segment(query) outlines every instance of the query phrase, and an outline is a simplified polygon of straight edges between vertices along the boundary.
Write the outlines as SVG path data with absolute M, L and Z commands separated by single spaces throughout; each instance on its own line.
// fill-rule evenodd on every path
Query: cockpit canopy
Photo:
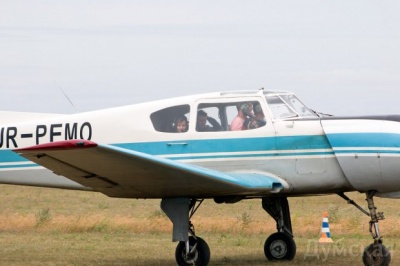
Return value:
M 277 120 L 312 118 L 318 117 L 318 114 L 308 108 L 291 92 L 273 91 L 248 91 L 246 92 L 223 92 L 219 94 L 213 94 L 197 96 L 192 98 L 178 98 L 171 102 L 165 102 L 164 106 L 151 113 L 150 118 L 155 130 L 159 132 L 169 133 L 202 132 L 236 131 L 256 129 L 268 126 L 268 121 Z

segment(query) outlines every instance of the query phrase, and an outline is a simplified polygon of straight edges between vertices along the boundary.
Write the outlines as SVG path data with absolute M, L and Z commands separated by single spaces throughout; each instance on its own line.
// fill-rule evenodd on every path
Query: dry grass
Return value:
M 176 244 L 170 241 L 172 224 L 160 210 L 158 200 L 138 200 L 114 199 L 95 193 L 0 185 L 0 197 L 2 204 L 0 208 L 0 265 L 169 265 L 175 265 L 174 252 Z M 275 222 L 261 209 L 261 200 L 250 200 L 231 205 L 217 205 L 212 200 L 206 201 L 193 218 L 197 234 L 205 239 L 210 245 L 213 265 L 263 265 L 267 264 L 292 265 L 312 265 L 361 264 L 362 249 L 372 241 L 368 231 L 368 217 L 335 195 L 319 197 L 290 198 L 292 219 L 297 247 L 297 256 L 293 262 L 273 263 L 266 261 L 263 252 L 263 245 L 266 237 L 275 231 Z M 378 211 L 385 211 L 387 219 L 380 223 L 381 232 L 385 237 L 385 244 L 391 251 L 393 264 L 399 264 L 397 257 L 397 239 L 400 234 L 400 211 L 397 206 L 399 201 L 376 198 Z M 322 213 L 329 210 L 330 228 L 335 244 L 322 246 L 316 244 L 320 234 Z M 352 192 L 349 196 L 360 204 L 365 205 L 364 195 Z

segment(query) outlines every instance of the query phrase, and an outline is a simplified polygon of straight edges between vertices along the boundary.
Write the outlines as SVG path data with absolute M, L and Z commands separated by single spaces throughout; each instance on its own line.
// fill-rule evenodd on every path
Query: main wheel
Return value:
M 186 249 L 186 242 L 179 242 L 176 249 L 175 256 L 177 264 L 181 266 L 192 265 L 201 266 L 205 266 L 209 264 L 210 258 L 210 250 L 208 245 L 202 238 L 198 237 L 195 238 L 191 236 L 189 239 L 190 250 L 192 250 L 194 246 L 196 248 L 189 254 L 187 254 Z
M 363 255 L 363 261 L 364 265 L 371 266 L 384 266 L 389 265 L 389 264 L 391 260 L 391 255 L 389 251 L 384 245 L 380 243 L 375 243 L 377 244 L 371 244 L 365 248 Z
M 266 241 L 264 245 L 264 253 L 268 260 L 292 260 L 296 253 L 296 245 L 293 239 L 290 235 L 281 232 L 277 232 L 269 236 Z

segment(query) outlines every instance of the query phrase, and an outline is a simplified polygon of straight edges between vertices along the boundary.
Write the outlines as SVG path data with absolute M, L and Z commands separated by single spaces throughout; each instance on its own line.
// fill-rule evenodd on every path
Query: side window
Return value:
M 215 105 L 214 106 L 206 104 L 200 104 L 198 108 L 197 112 L 196 131 L 201 132 L 203 132 L 222 131 L 221 120 L 220 116 L 221 112 L 221 106 Z
M 201 132 L 224 131 L 230 131 L 255 129 L 266 125 L 265 118 L 260 103 L 257 101 L 249 101 L 247 102 L 241 102 L 200 104 L 197 111 L 196 131 Z
M 160 132 L 175 133 L 183 133 L 188 131 L 189 127 L 189 119 L 190 105 L 180 105 L 176 106 L 165 108 L 151 114 L 150 116 L 153 126 L 155 130 Z

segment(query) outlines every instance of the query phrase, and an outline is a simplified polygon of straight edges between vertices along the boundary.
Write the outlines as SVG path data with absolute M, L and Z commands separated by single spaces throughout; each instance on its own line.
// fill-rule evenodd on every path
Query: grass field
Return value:
M 159 200 L 112 199 L 98 193 L 0 185 L 0 265 L 175 265 L 174 255 L 176 244 L 171 242 L 172 224 L 159 208 Z M 297 249 L 297 254 L 293 262 L 270 262 L 265 259 L 263 252 L 264 241 L 270 234 L 275 232 L 275 222 L 261 209 L 261 200 L 250 200 L 231 205 L 217 205 L 211 200 L 205 201 L 192 220 L 196 228 L 196 233 L 207 241 L 211 250 L 211 265 L 313 265 L 362 264 L 361 256 L 364 247 L 372 242 L 368 229 L 369 218 L 336 195 L 315 197 L 290 198 L 291 214 Z M 398 239 L 400 235 L 400 201 L 375 198 L 378 210 L 385 212 L 386 219 L 380 223 L 380 230 L 384 237 L 384 243 L 392 253 L 392 265 L 400 264 L 398 253 Z M 330 229 L 334 244 L 317 245 L 321 228 L 322 215 L 325 210 L 329 212 Z M 356 192 L 347 194 L 361 205 L 365 205 L 364 195 Z

